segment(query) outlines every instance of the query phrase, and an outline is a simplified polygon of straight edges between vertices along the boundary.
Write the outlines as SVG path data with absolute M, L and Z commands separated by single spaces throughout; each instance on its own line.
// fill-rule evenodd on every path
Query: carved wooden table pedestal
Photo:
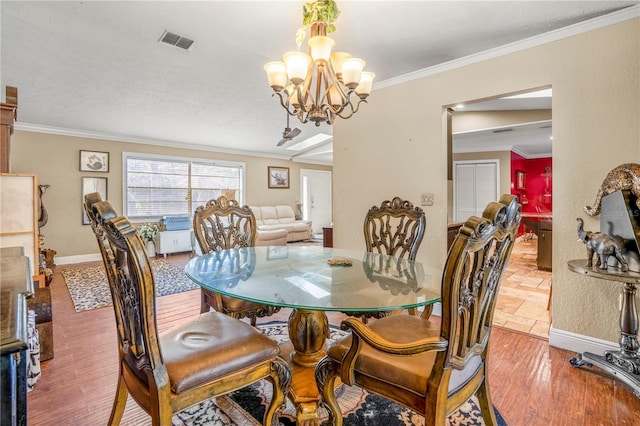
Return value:
M 635 301 L 636 284 L 640 284 L 640 273 L 634 272 L 620 272 L 619 269 L 610 267 L 609 271 L 587 266 L 587 260 L 573 260 L 568 262 L 568 267 L 571 271 L 596 278 L 624 283 L 624 292 L 620 316 L 620 323 L 621 335 L 619 343 L 620 351 L 606 350 L 602 356 L 586 352 L 577 355 L 569 361 L 574 367 L 587 366 L 596 366 L 606 371 L 631 387 L 635 395 L 640 399 L 640 347 L 637 339 L 639 319 Z

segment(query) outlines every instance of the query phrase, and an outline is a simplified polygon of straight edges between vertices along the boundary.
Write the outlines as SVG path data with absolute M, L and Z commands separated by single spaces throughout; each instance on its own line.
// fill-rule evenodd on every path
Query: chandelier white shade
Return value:
M 371 72 L 362 72 L 366 64 L 364 60 L 356 58 L 345 52 L 331 52 L 336 42 L 331 38 L 326 36 L 326 22 L 316 21 L 311 24 L 311 36 L 308 42 L 308 53 L 293 51 L 285 53 L 281 62 L 269 62 L 264 66 L 269 84 L 280 99 L 281 104 L 291 116 L 296 116 L 303 124 L 312 120 L 318 127 L 323 121 L 331 125 L 337 116 L 346 120 L 358 111 L 360 103 L 365 102 L 371 91 L 375 74 Z

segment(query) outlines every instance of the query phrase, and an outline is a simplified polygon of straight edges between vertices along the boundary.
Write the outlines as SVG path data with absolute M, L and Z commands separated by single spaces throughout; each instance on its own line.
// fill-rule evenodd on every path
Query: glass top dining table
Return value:
M 376 253 L 312 246 L 283 246 L 255 247 L 226 250 L 193 257 L 184 268 L 187 276 L 201 287 L 224 295 L 255 302 L 292 309 L 287 325 L 289 341 L 280 344 L 281 354 L 288 360 L 292 370 L 291 388 L 288 395 L 296 408 L 296 423 L 302 425 L 318 425 L 320 399 L 315 382 L 315 366 L 326 354 L 326 346 L 330 333 L 326 311 L 337 311 L 351 314 L 376 311 L 394 311 L 431 305 L 440 300 L 441 271 L 424 267 L 421 263 Z
M 440 300 L 440 271 L 425 268 L 421 263 L 376 253 L 310 246 L 291 246 L 254 247 L 226 250 L 197 256 L 190 260 L 184 269 L 188 277 L 203 288 L 225 295 L 259 303 L 288 308 L 324 311 L 359 312 L 387 310 L 400 310 L 432 304 Z M 351 265 L 344 265 L 344 260 Z

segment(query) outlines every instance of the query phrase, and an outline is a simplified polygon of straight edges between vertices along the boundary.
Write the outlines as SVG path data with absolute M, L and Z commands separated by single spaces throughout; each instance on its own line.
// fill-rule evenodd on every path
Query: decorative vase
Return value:
M 156 255 L 155 245 L 153 241 L 147 241 L 146 244 L 146 248 L 147 256 L 150 257 L 155 257 Z

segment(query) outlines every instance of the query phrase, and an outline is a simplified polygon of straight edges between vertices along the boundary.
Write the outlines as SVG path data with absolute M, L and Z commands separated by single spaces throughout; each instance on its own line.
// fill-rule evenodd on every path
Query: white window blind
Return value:
M 176 159 L 168 157 L 156 157 L 125 154 L 124 158 L 125 168 L 125 213 L 128 217 L 148 220 L 170 215 L 192 215 L 196 207 L 222 195 L 236 199 L 242 204 L 244 167 L 244 163 L 225 163 L 186 159 Z

